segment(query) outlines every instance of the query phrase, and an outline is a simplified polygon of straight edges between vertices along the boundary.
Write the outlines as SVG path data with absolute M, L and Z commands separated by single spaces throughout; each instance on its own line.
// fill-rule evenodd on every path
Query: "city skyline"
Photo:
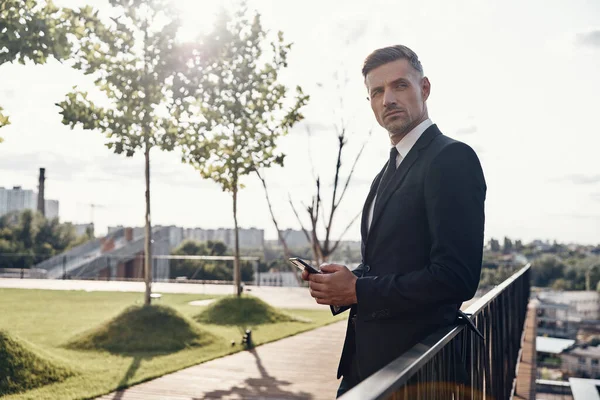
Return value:
M 298 83 L 313 97 L 304 111 L 307 119 L 278 143 L 286 155 L 286 166 L 265 172 L 281 228 L 300 229 L 286 200 L 289 192 L 298 207 L 309 202 L 313 187 L 310 158 L 326 185 L 332 184 L 337 140 L 333 124 L 346 117 L 349 134 L 343 167 L 344 176 L 363 142 L 369 141 L 338 215 L 336 236 L 362 207 L 372 179 L 387 159 L 386 132 L 374 123 L 360 75 L 361 62 L 372 49 L 395 43 L 406 44 L 418 53 L 433 87 L 429 105 L 431 119 L 447 135 L 473 146 L 481 160 L 488 186 L 486 206 L 486 239 L 503 237 L 597 244 L 600 240 L 600 173 L 597 160 L 600 137 L 593 131 L 600 90 L 600 40 L 600 5 L 580 0 L 569 3 L 533 1 L 526 4 L 510 1 L 501 3 L 465 1 L 453 6 L 440 1 L 401 5 L 376 2 L 369 6 L 354 2 L 286 4 L 250 0 L 249 7 L 260 12 L 268 29 L 283 31 L 286 39 L 295 43 L 284 76 L 290 87 Z M 94 218 L 100 234 L 110 225 L 142 226 L 144 208 L 143 157 L 124 158 L 105 148 L 102 134 L 64 127 L 54 103 L 59 102 L 73 85 L 92 89 L 90 79 L 62 64 L 52 61 L 43 66 L 4 65 L 0 101 L 13 124 L 0 130 L 5 142 L 0 145 L 0 187 L 37 188 L 37 168 L 47 168 L 46 197 L 61 201 L 60 220 L 78 223 L 89 222 L 90 204 L 98 204 Z M 152 152 L 152 222 L 157 225 L 200 226 L 207 229 L 233 226 L 231 196 L 181 162 L 177 153 Z M 239 214 L 240 226 L 254 226 L 265 230 L 265 239 L 276 237 L 260 182 L 252 175 L 243 182 L 248 186 L 240 192 Z M 360 237 L 358 221 L 343 239 L 357 241 Z M 58 5 L 84 6 L 83 0 L 57 1 Z M 348 82 L 339 91 L 335 86 L 347 76 Z M 340 96 L 344 100 L 343 113 L 338 105 Z M 196 8 L 209 2 L 192 2 Z

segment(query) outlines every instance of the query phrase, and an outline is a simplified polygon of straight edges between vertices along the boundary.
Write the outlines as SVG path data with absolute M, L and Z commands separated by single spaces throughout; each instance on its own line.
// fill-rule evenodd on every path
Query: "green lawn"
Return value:
M 120 387 L 125 387 L 212 359 L 239 351 L 243 327 L 200 324 L 201 328 L 220 338 L 206 347 L 190 348 L 168 354 L 142 353 L 124 356 L 103 352 L 70 350 L 63 346 L 76 335 L 95 327 L 116 316 L 129 306 L 141 303 L 143 294 L 133 293 L 0 289 L 0 328 L 29 343 L 44 356 L 70 367 L 77 374 L 62 382 L 49 385 L 20 394 L 3 397 L 3 399 L 72 399 L 91 398 L 107 393 Z M 281 322 L 252 327 L 254 342 L 258 345 L 331 323 L 344 317 L 332 317 L 328 310 L 284 310 L 290 314 L 312 322 Z M 191 319 L 202 311 L 203 307 L 189 306 L 189 301 L 217 297 L 208 295 L 164 294 L 157 303 L 170 306 Z M 231 347 L 230 340 L 236 340 L 236 347 Z

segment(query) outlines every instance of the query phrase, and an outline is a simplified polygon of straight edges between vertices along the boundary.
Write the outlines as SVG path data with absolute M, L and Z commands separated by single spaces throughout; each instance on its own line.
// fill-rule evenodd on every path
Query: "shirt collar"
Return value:
M 414 128 L 397 143 L 396 148 L 399 154 L 404 159 L 408 153 L 424 132 L 427 129 L 434 123 L 428 118 L 422 122 Z

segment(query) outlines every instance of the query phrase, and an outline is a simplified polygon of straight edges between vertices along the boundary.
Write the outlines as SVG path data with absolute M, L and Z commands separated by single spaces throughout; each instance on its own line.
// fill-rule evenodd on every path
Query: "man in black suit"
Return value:
M 325 264 L 320 267 L 325 274 L 303 274 L 303 278 L 309 281 L 310 292 L 319 304 L 330 305 L 335 314 L 350 309 L 346 338 L 338 370 L 338 377 L 343 376 L 338 392 L 339 396 L 399 356 L 435 330 L 455 322 L 462 302 L 474 297 L 480 278 L 484 229 L 484 205 L 486 185 L 478 158 L 469 146 L 443 135 L 429 118 L 426 102 L 430 94 L 431 85 L 416 54 L 407 47 L 399 45 L 376 50 L 366 58 L 362 72 L 373 112 L 379 124 L 388 131 L 391 144 L 390 159 L 373 181 L 363 209 L 361 229 L 362 239 L 362 263 L 353 272 L 341 265 Z

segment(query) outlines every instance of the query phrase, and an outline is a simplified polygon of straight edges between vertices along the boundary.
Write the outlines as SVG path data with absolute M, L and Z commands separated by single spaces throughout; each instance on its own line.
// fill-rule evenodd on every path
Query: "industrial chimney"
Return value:
M 45 188 L 45 168 L 40 168 L 39 171 L 39 175 L 38 196 L 37 209 L 41 214 L 45 216 L 45 192 L 44 194 Z

